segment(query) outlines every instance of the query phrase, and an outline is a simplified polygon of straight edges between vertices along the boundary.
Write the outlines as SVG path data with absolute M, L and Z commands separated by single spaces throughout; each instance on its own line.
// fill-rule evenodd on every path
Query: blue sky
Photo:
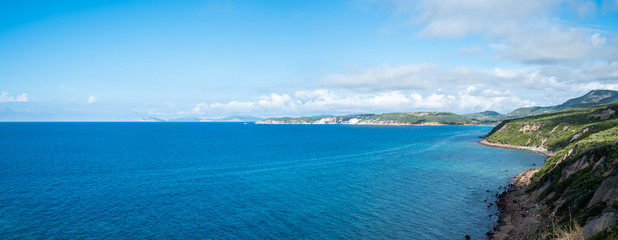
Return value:
M 618 1 L 536 1 L 494 0 L 454 1 L 450 0 L 416 1 L 393 0 L 389 1 L 354 0 L 346 1 L 236 1 L 230 0 L 168 1 L 3 1 L 0 13 L 0 121 L 131 120 L 147 117 L 168 119 L 184 117 L 217 118 L 233 115 L 251 115 L 263 117 L 413 111 L 448 111 L 463 113 L 493 110 L 506 113 L 518 107 L 557 104 L 595 89 L 618 89 Z

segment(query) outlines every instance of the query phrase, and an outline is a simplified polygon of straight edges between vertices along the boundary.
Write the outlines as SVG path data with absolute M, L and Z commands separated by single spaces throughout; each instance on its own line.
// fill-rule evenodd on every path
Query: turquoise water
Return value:
M 545 157 L 532 152 L 486 147 L 475 143 L 476 137 L 490 131 L 491 127 L 473 126 L 416 127 L 324 125 L 264 125 L 225 123 L 0 123 L 0 239 L 462 239 L 467 234 L 478 240 L 493 226 L 495 207 L 488 208 L 485 200 L 492 202 L 501 185 L 517 173 L 542 163 Z

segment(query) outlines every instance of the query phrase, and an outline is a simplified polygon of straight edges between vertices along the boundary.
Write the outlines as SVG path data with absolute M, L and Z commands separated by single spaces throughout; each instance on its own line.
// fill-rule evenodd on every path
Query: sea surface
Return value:
M 497 208 L 487 203 L 495 201 L 501 186 L 518 173 L 543 163 L 545 157 L 533 152 L 488 147 L 477 144 L 477 137 L 491 131 L 491 126 L 451 126 L 429 127 L 397 126 L 303 125 L 261 125 L 234 123 L 0 123 L 0 239 L 463 239 L 466 234 L 482 240 L 494 224 Z

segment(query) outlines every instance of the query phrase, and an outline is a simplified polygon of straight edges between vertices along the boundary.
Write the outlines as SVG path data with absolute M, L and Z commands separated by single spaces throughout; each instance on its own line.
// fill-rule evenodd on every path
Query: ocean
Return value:
M 434 126 L 264 125 L 233 123 L 71 123 L 0 123 L 0 239 L 463 239 L 466 234 L 475 239 L 483 239 L 497 219 L 495 204 L 488 207 L 510 178 L 523 171 L 541 164 L 546 158 L 534 152 L 487 147 L 476 143 L 477 137 L 491 131 L 491 126 Z

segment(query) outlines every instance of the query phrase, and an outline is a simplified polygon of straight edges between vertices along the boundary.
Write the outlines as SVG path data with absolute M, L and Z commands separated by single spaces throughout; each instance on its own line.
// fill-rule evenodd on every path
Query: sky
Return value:
M 509 0 L 387 0 L 309 1 L 187 0 L 179 1 L 57 0 L 53 1 L 3 0 L 0 9 L 0 121 L 133 121 L 150 117 L 165 119 L 192 117 L 211 119 L 241 115 L 264 117 L 333 115 L 419 111 L 445 111 L 467 113 L 489 110 L 507 113 L 519 107 L 556 105 L 595 89 L 618 89 L 618 0 L 600 1 L 555 0 L 533 1 Z

